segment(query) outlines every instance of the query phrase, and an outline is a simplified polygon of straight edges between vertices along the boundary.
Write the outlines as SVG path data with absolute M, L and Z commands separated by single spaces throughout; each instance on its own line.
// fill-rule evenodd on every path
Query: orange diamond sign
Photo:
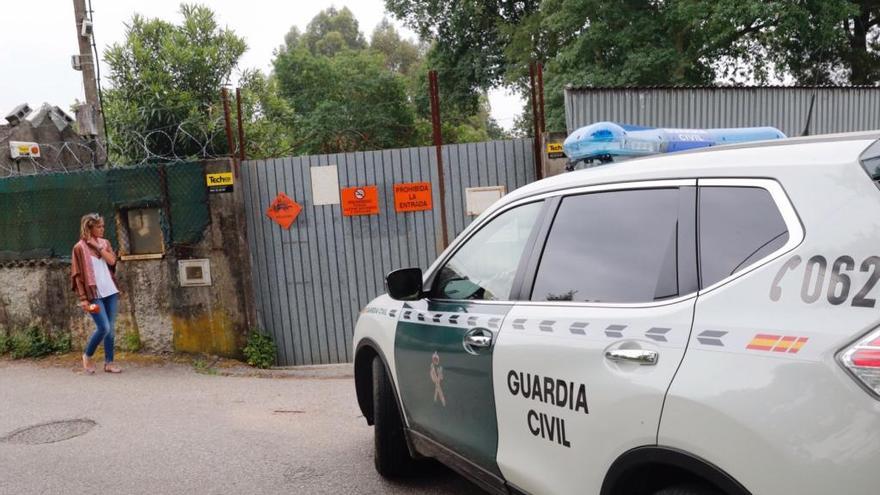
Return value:
M 266 213 L 267 216 L 285 229 L 289 229 L 302 209 L 300 205 L 286 195 L 285 193 L 281 192 L 270 205 Z

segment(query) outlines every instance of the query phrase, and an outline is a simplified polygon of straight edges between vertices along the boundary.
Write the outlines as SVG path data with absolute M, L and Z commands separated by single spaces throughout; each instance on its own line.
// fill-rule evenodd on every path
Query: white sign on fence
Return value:
M 310 168 L 312 188 L 312 199 L 314 205 L 331 205 L 340 203 L 338 174 L 336 165 L 331 165 L 327 166 L 314 166 Z
M 483 187 L 466 188 L 466 207 L 468 215 L 478 215 L 490 207 L 496 201 L 506 194 L 506 188 L 502 185 L 497 186 Z

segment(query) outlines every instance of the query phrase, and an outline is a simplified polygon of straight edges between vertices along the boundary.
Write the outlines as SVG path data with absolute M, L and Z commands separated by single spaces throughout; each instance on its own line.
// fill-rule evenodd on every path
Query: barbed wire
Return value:
M 106 140 L 77 137 L 73 140 L 50 142 L 36 141 L 40 149 L 40 157 L 26 156 L 11 158 L 9 141 L 15 141 L 10 136 L 0 137 L 0 178 L 58 173 L 66 173 L 108 167 L 133 166 L 151 163 L 165 163 L 218 158 L 236 154 L 238 145 L 233 138 L 233 149 L 229 150 L 226 142 L 225 121 L 222 116 L 218 118 L 207 118 L 191 119 L 153 129 L 139 129 L 133 126 L 126 127 L 118 125 L 111 126 L 111 136 Z
M 237 153 L 237 144 L 234 138 L 231 151 L 226 142 L 225 122 L 223 117 L 208 120 L 193 121 L 192 120 L 148 130 L 133 128 L 120 128 L 115 125 L 109 141 L 109 158 L 114 165 L 139 165 L 147 163 L 156 163 L 218 158 Z

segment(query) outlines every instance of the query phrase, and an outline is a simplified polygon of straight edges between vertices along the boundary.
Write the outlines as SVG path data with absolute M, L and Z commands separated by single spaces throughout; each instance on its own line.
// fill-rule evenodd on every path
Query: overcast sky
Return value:
M 0 119 L 20 103 L 26 102 L 36 109 L 45 101 L 67 110 L 75 99 L 85 100 L 81 73 L 71 68 L 70 59 L 78 50 L 72 0 L 14 0 L 3 2 L 3 47 L 0 51 Z M 285 2 L 265 0 L 210 0 L 201 2 L 214 10 L 220 24 L 233 30 L 247 41 L 248 49 L 240 61 L 240 68 L 260 68 L 266 72 L 270 71 L 273 50 L 283 42 L 283 38 L 293 24 L 304 30 L 311 19 L 320 11 L 331 6 L 339 8 L 347 6 L 354 14 L 368 40 L 374 28 L 386 14 L 383 0 L 297 0 Z M 178 0 L 92 0 L 95 37 L 101 54 L 105 46 L 123 40 L 126 22 L 136 13 L 177 23 L 181 20 Z M 518 97 L 508 95 L 501 91 L 490 92 L 493 115 L 504 128 L 510 128 L 522 105 Z M 414 40 L 415 34 L 396 23 L 402 34 Z M 107 66 L 101 61 L 102 75 L 106 76 Z

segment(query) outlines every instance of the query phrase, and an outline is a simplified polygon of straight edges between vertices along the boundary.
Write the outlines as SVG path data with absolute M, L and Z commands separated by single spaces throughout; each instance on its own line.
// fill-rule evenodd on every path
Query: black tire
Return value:
M 373 391 L 374 438 L 375 447 L 374 460 L 376 471 L 382 476 L 388 478 L 394 478 L 406 476 L 414 473 L 415 462 L 409 453 L 403 429 L 402 419 L 391 383 L 382 360 L 377 356 L 372 361 Z
M 654 493 L 654 495 L 723 495 L 721 492 L 714 488 L 706 485 L 700 484 L 689 483 L 685 484 L 676 485 L 662 489 Z

